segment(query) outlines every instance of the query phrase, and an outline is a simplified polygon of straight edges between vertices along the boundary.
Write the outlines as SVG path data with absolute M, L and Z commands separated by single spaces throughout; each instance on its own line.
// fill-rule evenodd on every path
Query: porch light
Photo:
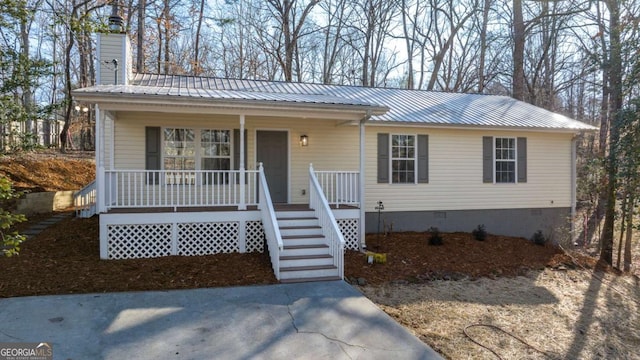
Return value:
M 306 135 L 301 135 L 300 138 L 300 145 L 304 147 L 308 146 L 308 136 Z

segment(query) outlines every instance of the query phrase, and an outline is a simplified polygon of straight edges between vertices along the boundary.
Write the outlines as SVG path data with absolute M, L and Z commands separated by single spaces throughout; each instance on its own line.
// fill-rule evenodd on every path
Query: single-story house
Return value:
M 483 223 L 489 233 L 528 237 L 539 229 L 548 234 L 568 234 L 576 200 L 575 139 L 581 131 L 594 131 L 594 127 L 508 97 L 397 89 L 132 73 L 129 39 L 123 32 L 97 35 L 97 85 L 73 91 L 75 101 L 96 104 L 96 181 L 77 196 L 88 204 L 84 215 L 100 214 L 100 258 L 113 259 L 239 252 L 268 251 L 278 280 L 342 278 L 344 249 L 366 249 L 365 233 L 378 230 L 378 207 L 383 225 L 398 231 L 423 231 L 433 226 L 443 231 L 470 231 Z

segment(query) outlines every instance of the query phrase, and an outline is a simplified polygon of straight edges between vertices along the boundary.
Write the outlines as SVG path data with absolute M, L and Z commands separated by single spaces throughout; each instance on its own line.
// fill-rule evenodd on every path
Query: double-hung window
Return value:
M 482 144 L 483 169 L 482 176 L 484 183 L 527 183 L 527 137 L 500 137 L 484 136 Z
M 414 184 L 416 176 L 416 144 L 415 135 L 391 135 L 391 175 L 392 183 L 405 184 Z
M 229 130 L 201 130 L 200 135 L 200 146 L 201 170 L 231 170 L 231 135 Z M 206 184 L 212 184 L 229 183 L 228 173 L 214 173 L 203 178 Z
M 399 134 L 377 133 L 377 182 L 387 184 L 424 184 L 429 182 L 429 136 L 425 134 L 412 135 L 408 134 Z
M 516 183 L 516 138 L 503 138 L 495 137 L 495 183 Z

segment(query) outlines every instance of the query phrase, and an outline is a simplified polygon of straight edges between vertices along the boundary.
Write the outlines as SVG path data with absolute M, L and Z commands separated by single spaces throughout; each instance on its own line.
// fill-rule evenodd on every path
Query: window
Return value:
M 392 183 L 415 183 L 416 160 L 415 137 L 414 135 L 392 135 L 391 144 L 391 173 Z
M 195 133 L 194 129 L 187 129 L 165 128 L 164 133 L 163 145 L 164 151 L 164 170 L 196 170 L 195 153 Z
M 231 170 L 231 131 L 227 130 L 164 128 L 163 133 L 163 170 Z M 193 173 L 176 172 L 176 173 L 167 173 L 166 180 L 168 184 L 195 184 L 196 178 Z M 203 184 L 222 183 L 228 183 L 228 174 L 209 174 L 201 179 Z
M 201 163 L 201 170 L 230 170 L 231 164 L 231 136 L 229 130 L 202 130 L 201 133 L 200 143 Z
M 202 130 L 200 134 L 200 143 L 201 165 L 202 170 L 231 170 L 231 135 L 229 130 Z M 229 184 L 229 174 L 223 173 L 216 173 L 203 175 L 203 182 L 206 184 Z
M 429 183 L 429 135 L 424 134 L 414 135 L 391 135 L 387 133 L 377 133 L 377 182 L 381 184 L 397 183 L 398 184 L 424 184 Z
M 495 183 L 516 183 L 516 138 L 495 138 Z

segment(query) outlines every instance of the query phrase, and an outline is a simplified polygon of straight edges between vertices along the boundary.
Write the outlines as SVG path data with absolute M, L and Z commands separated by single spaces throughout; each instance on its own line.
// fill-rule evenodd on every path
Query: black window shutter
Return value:
M 418 183 L 429 183 L 428 153 L 428 145 L 429 139 L 428 135 L 418 135 L 418 149 L 417 153 L 418 157 Z
M 493 183 L 493 173 L 494 169 L 493 158 L 493 137 L 489 136 L 484 136 L 483 139 L 483 183 Z
M 519 137 L 517 140 L 517 181 L 520 183 L 527 183 L 527 138 Z
M 145 170 L 161 170 L 161 127 L 145 127 Z M 149 175 L 149 179 L 147 179 L 147 183 L 158 184 L 158 173 L 153 176 Z
M 233 165 L 233 170 L 240 170 L 240 129 L 233 129 L 233 155 L 234 157 L 232 167 Z M 245 128 L 244 133 L 244 143 L 245 165 L 245 169 L 248 167 L 246 166 L 247 160 L 247 131 Z M 239 177 L 237 177 L 235 182 L 239 184 Z
M 389 183 L 389 134 L 383 133 L 378 133 L 377 156 L 377 183 Z

